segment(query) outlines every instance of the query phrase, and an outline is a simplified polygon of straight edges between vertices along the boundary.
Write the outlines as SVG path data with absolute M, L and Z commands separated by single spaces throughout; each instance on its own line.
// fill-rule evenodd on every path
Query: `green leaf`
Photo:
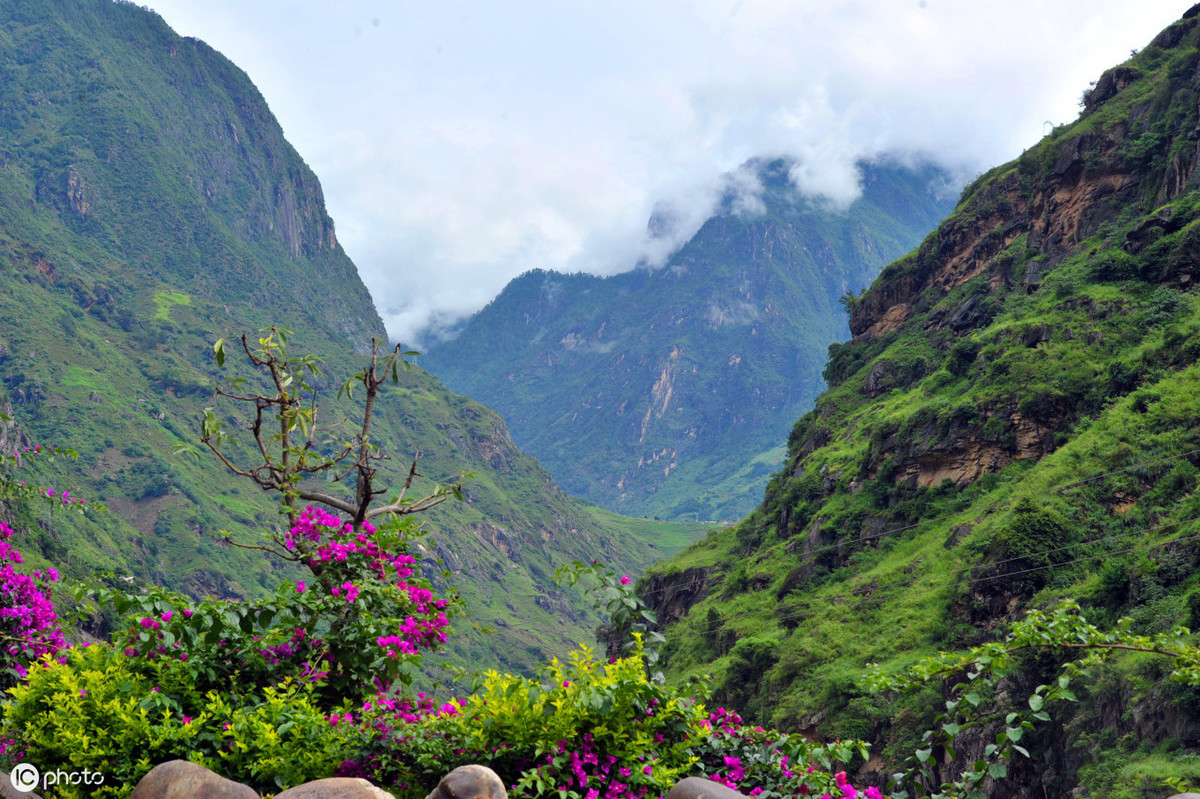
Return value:
M 1044 698 L 1039 694 L 1030 695 L 1028 702 L 1030 707 L 1033 711 L 1040 711 L 1044 704 Z
M 1005 763 L 1001 762 L 991 764 L 988 768 L 988 775 L 995 779 L 1001 779 L 1007 776 L 1007 768 Z

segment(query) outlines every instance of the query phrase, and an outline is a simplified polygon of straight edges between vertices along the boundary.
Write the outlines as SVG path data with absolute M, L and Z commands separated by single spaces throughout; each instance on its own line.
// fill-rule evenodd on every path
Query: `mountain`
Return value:
M 781 442 L 794 419 L 809 408 L 824 384 L 819 374 L 829 345 L 848 334 L 839 296 L 864 289 L 882 265 L 909 250 L 951 209 L 947 176 L 932 166 L 861 163 L 862 195 L 846 209 L 799 195 L 789 180 L 789 161 L 753 161 L 742 170 L 762 189 L 749 197 L 730 188 L 716 213 L 661 269 L 640 268 L 606 278 L 535 270 L 514 279 L 495 300 L 472 317 L 456 337 L 431 347 L 423 363 L 456 391 L 474 397 L 503 413 L 519 446 L 536 456 L 567 491 L 622 513 L 678 519 L 737 519 L 752 510 L 782 455 Z M 652 232 L 670 225 L 668 214 L 651 219 Z
M 967 186 L 955 211 L 913 252 L 889 265 L 872 285 L 849 303 L 852 339 L 833 348 L 825 372 L 830 387 L 791 430 L 784 470 L 772 477 L 763 502 L 748 518 L 655 567 L 640 585 L 641 594 L 669 624 L 666 660 L 675 680 L 711 672 L 717 699 L 761 721 L 827 738 L 857 736 L 874 740 L 876 754 L 863 770 L 880 776 L 915 748 L 944 699 L 937 690 L 894 700 L 866 695 L 855 682 L 872 661 L 897 669 L 939 649 L 958 649 L 987 640 L 1006 622 L 1067 595 L 1080 600 L 1089 619 L 1105 628 L 1130 615 L 1135 633 L 1150 634 L 1182 624 L 1200 628 L 1200 490 L 1200 168 L 1200 12 L 1197 5 L 1124 64 L 1105 72 L 1084 95 L 1081 117 Z M 989 796 L 1162 796 L 1195 779 L 1200 739 L 1200 693 L 1164 680 L 1160 662 L 1132 657 L 1092 670 L 1076 705 L 1056 708 L 1057 721 L 1026 742 L 1032 753 L 989 789 Z M 1054 677 L 1056 662 L 1031 654 L 1003 685 L 1016 698 Z M 959 768 L 986 744 L 995 727 L 963 734 Z
M 222 529 L 249 543 L 280 522 L 273 498 L 226 473 L 214 459 L 187 460 L 173 455 L 174 444 L 197 441 L 199 419 L 222 375 L 212 360 L 212 340 L 281 323 L 294 330 L 293 346 L 321 356 L 329 371 L 317 384 L 324 420 L 356 415 L 354 403 L 335 400 L 338 385 L 365 362 L 373 338 L 386 340 L 385 329 L 353 264 L 339 244 L 316 177 L 292 147 L 249 77 L 203 42 L 179 37 L 155 14 L 130 3 L 101 0 L 0 1 L 0 280 L 0 404 L 14 422 L 2 431 L 6 447 L 35 441 L 78 449 L 78 467 L 30 465 L 34 475 L 106 504 L 110 512 L 82 519 L 68 513 L 25 519 L 24 551 L 38 564 L 50 561 L 74 579 L 102 569 L 199 595 L 252 596 L 288 575 L 285 565 L 223 543 Z M 494 637 L 470 633 L 455 639 L 458 660 L 523 667 L 584 637 L 591 626 L 574 595 L 558 590 L 551 573 L 565 561 L 601 557 L 620 569 L 636 570 L 684 540 L 686 529 L 623 520 L 567 497 L 535 462 L 515 448 L 499 415 L 452 392 L 415 367 L 380 399 L 375 440 L 395 456 L 390 477 L 398 487 L 412 452 L 421 451 L 422 489 L 471 471 L 465 503 L 449 503 L 427 515 L 426 567 L 437 579 L 445 567 L 468 601 L 472 622 L 500 627 Z

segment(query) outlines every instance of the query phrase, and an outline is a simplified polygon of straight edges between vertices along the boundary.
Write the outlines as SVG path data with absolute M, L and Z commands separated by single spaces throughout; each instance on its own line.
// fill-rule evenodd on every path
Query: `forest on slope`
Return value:
M 1126 616 L 1134 633 L 1151 635 L 1181 624 L 1200 629 L 1200 492 L 1200 294 L 1200 146 L 1197 139 L 1200 62 L 1200 7 L 1191 10 L 1125 63 L 1105 72 L 1084 95 L 1079 120 L 1059 127 L 1019 158 L 988 171 L 966 187 L 955 212 L 912 253 L 892 263 L 850 306 L 852 339 L 831 349 L 825 376 L 831 386 L 791 431 L 784 470 L 772 478 L 764 501 L 748 518 L 655 567 L 638 589 L 667 625 L 666 667 L 676 681 L 713 672 L 718 698 L 759 721 L 827 738 L 863 737 L 874 742 L 876 755 L 863 769 L 882 775 L 909 755 L 942 707 L 942 688 L 888 699 L 867 693 L 860 680 L 869 662 L 900 669 L 939 649 L 960 649 L 991 640 L 1007 622 L 1068 596 L 1079 600 L 1088 619 L 1107 629 Z M 1154 659 L 1132 656 L 1093 670 L 1077 704 L 1061 707 L 1054 723 L 1027 742 L 1032 755 L 990 786 L 989 795 L 1160 796 L 1200 776 L 1200 693 L 1170 681 Z M 1014 697 L 1052 679 L 1060 662 L 1049 654 L 1025 656 L 1004 691 Z M 953 768 L 964 768 L 1000 728 L 1000 721 L 964 732 Z

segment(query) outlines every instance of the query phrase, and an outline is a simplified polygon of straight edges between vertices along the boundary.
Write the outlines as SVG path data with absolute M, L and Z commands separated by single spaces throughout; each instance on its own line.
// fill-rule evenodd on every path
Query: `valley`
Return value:
M 95 768 L 113 778 L 99 796 L 126 797 L 154 765 L 184 759 L 266 795 L 324 777 L 354 777 L 420 799 L 454 766 L 488 764 L 519 798 L 647 799 L 692 776 L 765 799 L 808 795 L 1162 798 L 1200 784 L 1200 472 L 1200 5 L 1099 77 L 1082 96 L 1078 118 L 962 186 L 931 159 L 881 151 L 855 160 L 859 196 L 847 203 L 802 188 L 805 164 L 789 156 L 743 159 L 711 216 L 659 266 L 647 261 L 607 277 L 538 267 L 535 263 L 425 355 L 404 354 L 375 393 L 348 390 L 376 347 L 402 352 L 339 238 L 321 186 L 246 73 L 204 42 L 179 36 L 154 11 L 110 0 L 0 1 L 0 636 L 3 641 L 0 766 Z M 290 488 L 331 494 L 361 515 L 338 519 L 235 475 L 200 444 L 220 429 L 223 454 L 276 475 L 348 452 L 338 469 L 301 474 Z M 367 507 L 401 493 L 462 495 L 392 524 L 365 525 Z M 253 360 L 282 341 L 288 380 Z M 288 416 L 262 401 L 274 391 L 311 412 Z

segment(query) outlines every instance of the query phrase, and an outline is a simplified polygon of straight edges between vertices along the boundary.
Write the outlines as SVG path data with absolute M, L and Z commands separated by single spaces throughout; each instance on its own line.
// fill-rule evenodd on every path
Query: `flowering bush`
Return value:
M 52 584 L 59 581 L 60 575 L 55 569 L 49 568 L 26 574 L 16 570 L 25 560 L 12 541 L 15 532 L 7 523 L 0 521 L 0 653 L 0 688 L 8 688 L 26 675 L 30 663 L 45 655 L 56 655 L 67 647 L 52 598 Z M 24 447 L 0 459 L 0 499 L 9 503 L 36 502 L 79 510 L 83 508 L 84 500 L 71 496 L 68 490 L 59 491 L 16 478 L 15 472 L 27 459 L 37 457 L 53 460 L 57 455 L 73 458 L 78 455 L 72 450 L 40 445 Z
M 71 495 L 69 490 L 58 491 L 51 487 L 42 486 L 37 483 L 17 479 L 15 473 L 29 458 L 39 458 L 52 462 L 59 456 L 77 460 L 78 454 L 74 449 L 36 444 L 31 446 L 25 446 L 9 455 L 0 457 L 0 499 L 7 501 L 29 502 L 36 501 L 52 505 L 82 509 L 87 502 L 83 499 Z M 7 420 L 1 413 L 0 419 Z
M 557 794 L 564 797 L 610 797 L 660 795 L 686 774 L 693 760 L 690 737 L 704 715 L 692 698 L 647 679 L 641 653 L 607 663 L 598 662 L 585 646 L 572 653 L 565 662 L 554 659 L 532 679 L 488 671 L 482 689 L 423 722 L 420 735 L 443 744 L 435 760 L 416 758 L 415 771 L 434 771 L 450 757 L 458 764 L 475 761 L 490 765 L 521 795 Z
M 7 688 L 26 676 L 29 663 L 45 655 L 55 655 L 66 646 L 54 607 L 50 584 L 59 580 L 59 574 L 52 568 L 29 575 L 17 572 L 15 566 L 23 562 L 21 554 L 10 542 L 14 533 L 7 523 L 0 522 L 0 621 L 0 640 L 3 646 L 4 670 L 0 680 L 0 686 Z
M 102 788 L 87 788 L 90 796 L 126 796 L 141 777 L 156 764 L 176 757 L 191 760 L 267 792 L 330 775 L 351 753 L 360 735 L 349 727 L 330 724 L 327 712 L 317 705 L 312 686 L 292 681 L 266 688 L 260 696 L 242 696 L 230 685 L 225 691 L 201 693 L 181 670 L 171 668 L 169 662 L 132 657 L 103 644 L 69 649 L 61 662 L 46 660 L 45 667 L 32 669 L 26 681 L 12 690 L 12 700 L 5 711 L 5 730 L 21 739 L 20 749 L 4 753 L 13 762 L 27 760 L 45 768 L 100 771 L 107 778 Z
M 311 505 L 304 510 L 286 535 L 286 545 L 309 570 L 312 579 L 284 582 L 269 598 L 248 602 L 209 600 L 198 602 L 160 589 L 135 598 L 104 590 L 95 593 L 100 602 L 110 602 L 128 623 L 115 642 L 128 655 L 153 660 L 167 660 L 202 687 L 223 690 L 234 684 L 240 691 L 261 690 L 289 679 L 318 684 L 317 697 L 327 709 L 349 701 L 359 702 L 398 681 L 407 681 L 410 662 L 445 642 L 455 600 L 435 597 L 427 581 L 415 575 L 415 560 L 406 550 L 412 527 L 410 520 L 396 519 L 378 529 L 368 522 L 358 529 Z
M 341 773 L 393 786 L 396 794 L 423 798 L 445 773 L 461 764 L 478 763 L 492 767 L 510 787 L 512 796 L 545 799 L 637 799 L 662 796 L 682 777 L 703 776 L 755 796 L 860 796 L 842 773 L 830 774 L 835 762 L 845 762 L 866 748 L 857 741 L 820 746 L 786 734 L 743 726 L 740 718 L 722 709 L 710 715 L 692 696 L 654 681 L 647 675 L 641 652 L 603 664 L 583 646 L 564 661 L 553 660 L 533 678 L 488 672 L 480 689 L 463 699 L 439 705 L 423 696 L 420 706 L 367 704 L 359 720 L 366 742 L 356 758 L 342 765 Z M 871 787 L 864 796 L 879 799 L 879 792 Z
M 699 738 L 694 749 L 699 758 L 695 768 L 700 774 L 748 795 L 771 799 L 798 796 L 825 796 L 853 798 L 861 795 L 871 799 L 880 799 L 881 793 L 872 786 L 861 792 L 850 784 L 845 772 L 830 773 L 837 763 L 845 763 L 855 756 L 866 757 L 866 746 L 858 741 L 818 744 L 807 741 L 798 735 L 746 726 L 738 713 L 719 708 L 708 717 L 708 734 Z

